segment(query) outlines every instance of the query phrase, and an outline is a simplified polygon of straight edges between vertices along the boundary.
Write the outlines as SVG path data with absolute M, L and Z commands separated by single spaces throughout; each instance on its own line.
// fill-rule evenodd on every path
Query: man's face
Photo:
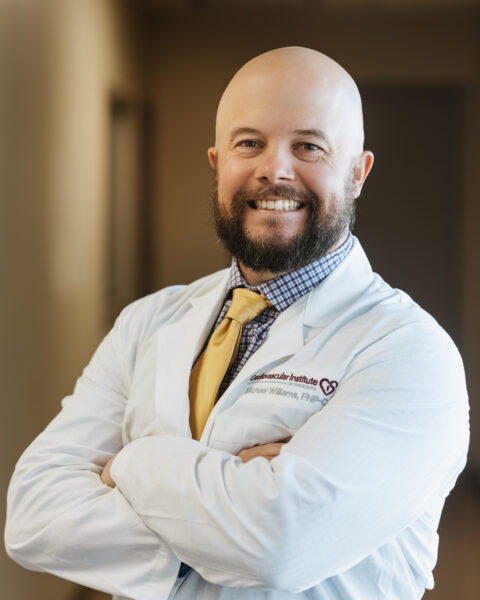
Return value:
M 341 116 L 342 99 L 335 90 L 323 89 L 308 82 L 274 81 L 267 76 L 255 79 L 230 99 L 217 128 L 217 147 L 208 153 L 216 171 L 216 188 L 214 194 L 214 213 L 219 237 L 242 264 L 256 271 L 283 272 L 303 266 L 332 250 L 343 241 L 354 213 L 354 200 L 358 193 L 354 184 L 353 154 L 346 129 L 346 119 Z

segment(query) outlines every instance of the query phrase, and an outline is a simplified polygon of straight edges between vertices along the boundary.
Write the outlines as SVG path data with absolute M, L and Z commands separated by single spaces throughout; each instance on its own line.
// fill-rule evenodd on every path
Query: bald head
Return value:
M 246 110 L 250 111 L 253 119 L 257 108 L 269 106 L 282 117 L 289 118 L 296 113 L 303 116 L 305 121 L 300 128 L 311 128 L 320 122 L 331 131 L 332 135 L 338 136 L 338 143 L 356 155 L 362 151 L 364 138 L 361 100 L 357 86 L 351 76 L 337 63 L 322 53 L 307 48 L 297 47 L 286 47 L 270 51 L 255 57 L 239 69 L 226 88 L 219 104 L 216 123 L 216 144 L 217 148 L 225 142 L 225 138 L 238 119 L 244 118 Z

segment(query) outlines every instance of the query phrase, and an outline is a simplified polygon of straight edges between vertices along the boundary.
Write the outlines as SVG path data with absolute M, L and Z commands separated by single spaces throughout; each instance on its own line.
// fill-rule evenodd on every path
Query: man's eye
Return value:
M 301 160 L 306 161 L 315 161 L 319 160 L 324 154 L 324 150 L 319 146 L 315 144 L 308 142 L 303 142 L 295 145 L 294 150 L 295 155 Z
M 299 149 L 302 150 L 313 152 L 322 150 L 320 147 L 315 144 L 311 143 L 306 143 L 306 142 L 298 145 Z
M 259 146 L 259 143 L 255 140 L 241 140 L 238 145 L 241 147 L 250 148 L 255 148 Z

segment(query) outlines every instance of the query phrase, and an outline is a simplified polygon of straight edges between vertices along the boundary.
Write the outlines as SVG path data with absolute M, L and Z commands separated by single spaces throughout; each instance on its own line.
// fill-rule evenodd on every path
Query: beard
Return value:
M 353 228 L 355 217 L 355 204 L 351 173 L 344 187 L 343 196 L 336 196 L 331 204 L 336 208 L 328 214 L 321 200 L 313 191 L 299 192 L 288 186 L 270 186 L 254 191 L 238 191 L 232 198 L 229 215 L 220 205 L 218 199 L 218 190 L 216 181 L 212 196 L 214 217 L 217 235 L 229 252 L 247 267 L 257 272 L 267 272 L 278 274 L 298 269 L 326 255 L 341 238 L 349 227 Z M 294 237 L 287 240 L 278 239 L 274 240 L 251 239 L 244 227 L 244 214 L 248 203 L 265 198 L 270 195 L 289 200 L 295 200 L 307 205 L 301 210 L 310 210 L 310 214 L 304 229 Z

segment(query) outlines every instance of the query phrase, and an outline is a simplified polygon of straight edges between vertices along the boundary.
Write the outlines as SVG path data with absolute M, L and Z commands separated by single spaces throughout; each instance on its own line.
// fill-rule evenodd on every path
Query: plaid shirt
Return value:
M 232 292 L 234 288 L 243 287 L 262 294 L 274 305 L 268 308 L 251 321 L 243 326 L 237 357 L 226 374 L 219 389 L 219 397 L 223 394 L 253 353 L 258 349 L 265 339 L 270 328 L 279 314 L 305 294 L 309 292 L 331 273 L 338 266 L 351 250 L 353 243 L 352 235 L 349 233 L 347 240 L 335 251 L 299 269 L 285 274 L 254 287 L 248 285 L 241 273 L 236 258 L 232 260 L 226 298 L 211 334 L 225 317 L 232 300 Z

